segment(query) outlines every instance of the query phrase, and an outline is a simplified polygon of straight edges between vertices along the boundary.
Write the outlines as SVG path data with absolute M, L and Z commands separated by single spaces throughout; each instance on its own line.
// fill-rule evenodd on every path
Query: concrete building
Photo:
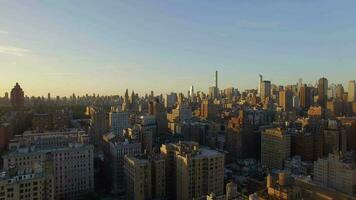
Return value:
M 314 183 L 310 178 L 302 176 L 292 176 L 288 173 L 281 171 L 276 175 L 268 175 L 267 180 L 266 188 L 255 193 L 249 196 L 249 200 L 302 200 L 300 199 L 309 200 L 352 200 L 356 198 L 342 193 L 329 188 L 324 187 Z
M 313 163 L 311 162 L 306 162 L 302 161 L 302 157 L 300 156 L 295 156 L 291 158 L 284 161 L 284 170 L 294 175 L 300 175 L 307 176 L 311 174 L 312 174 L 313 168 Z
M 140 159 L 135 157 L 131 157 L 125 156 L 124 168 L 125 178 L 126 191 L 127 199 L 130 200 L 141 200 L 150 199 L 152 198 L 152 194 L 151 171 L 151 166 L 148 160 L 144 159 Z
M 343 99 L 344 97 L 344 88 L 342 84 L 337 84 L 336 87 L 336 98 L 338 99 L 345 100 Z
M 271 97 L 271 82 L 269 81 L 264 80 L 263 82 L 262 80 L 261 87 L 260 96 L 262 103 L 267 97 Z
M 176 93 L 169 93 L 171 94 L 167 94 L 165 100 L 165 106 L 168 110 L 168 108 L 173 108 L 174 106 L 177 102 L 178 98 Z
M 90 125 L 89 129 L 90 143 L 96 145 L 102 145 L 102 136 L 108 132 L 109 130 L 109 123 L 108 114 L 103 107 L 89 107 L 90 119 Z
M 165 164 L 166 184 L 166 191 L 167 199 L 175 199 L 176 197 L 176 173 L 175 156 L 177 151 L 179 151 L 179 146 L 175 144 L 163 144 L 160 148 L 160 153 L 164 156 L 165 160 Z
M 165 180 L 166 182 L 165 169 L 165 161 L 162 155 L 142 155 L 140 156 L 125 156 L 125 161 L 124 165 L 126 189 L 127 199 L 132 200 L 158 199 L 166 199 L 166 187 Z
M 267 129 L 261 133 L 261 164 L 273 169 L 283 169 L 283 166 L 284 160 L 289 158 L 291 154 L 291 134 L 290 134 L 285 130 L 281 128 L 271 128 Z
M 293 108 L 295 108 L 299 109 L 300 107 L 300 97 L 298 96 L 293 96 L 292 100 L 293 98 Z
M 356 185 L 356 177 L 355 156 L 352 154 L 349 155 L 338 152 L 333 153 L 335 154 L 330 154 L 325 158 L 321 158 L 314 162 L 314 175 L 313 179 L 315 182 L 327 187 L 332 188 L 349 195 L 355 195 L 356 193 L 355 189 Z
M 121 111 L 117 110 L 109 113 L 109 123 L 110 131 L 115 134 L 122 134 L 123 130 L 127 128 L 130 128 L 129 117 L 129 113 L 126 111 Z
M 189 95 L 188 95 L 190 102 L 195 102 L 195 96 L 194 87 L 192 84 L 189 89 Z
M 4 123 L 0 124 L 0 150 L 6 150 L 8 148 L 9 142 L 12 136 L 11 134 L 10 125 L 9 123 Z
M 203 100 L 201 104 L 200 112 L 200 116 L 205 119 L 212 120 L 216 119 L 218 114 L 218 106 L 214 104 L 208 100 Z
M 356 100 L 356 84 L 355 80 L 351 80 L 353 81 L 349 81 L 348 88 L 348 102 L 355 102 Z
M 260 134 L 255 133 L 252 128 L 246 127 L 236 127 L 234 128 L 230 126 L 229 127 L 226 131 L 225 135 L 226 137 L 225 148 L 229 153 L 227 157 L 228 160 L 235 161 L 239 159 L 252 158 L 258 158 L 260 153 L 258 148 L 256 144 L 259 140 Z
M 218 85 L 218 71 L 215 71 L 214 77 L 214 81 L 213 86 L 209 87 L 209 98 L 212 100 L 220 98 L 220 93 Z
M 262 97 L 261 96 L 262 85 L 263 79 L 263 77 L 260 73 L 259 78 L 258 87 L 257 92 L 258 96 Z
M 49 163 L 53 171 L 54 183 L 54 193 L 55 199 L 80 199 L 88 193 L 94 191 L 94 174 L 93 153 L 94 149 L 91 145 L 81 144 L 69 144 L 65 147 L 44 149 L 37 150 L 35 146 L 20 148 L 11 150 L 9 153 L 3 156 L 4 166 L 4 171 L 9 171 L 13 168 L 25 171 L 37 165 L 43 165 L 43 163 Z
M 333 82 L 332 84 L 330 84 L 328 88 L 327 95 L 328 99 L 335 99 L 336 97 L 336 86 Z
M 54 187 L 54 179 L 52 175 L 48 173 L 43 169 L 37 169 L 35 170 L 28 170 L 13 174 L 10 174 L 6 172 L 2 172 L 0 175 L 0 200 L 17 200 L 21 199 L 42 200 L 55 200 Z
M 339 99 L 332 99 L 334 100 L 329 100 L 327 103 L 327 107 L 326 107 L 330 112 L 333 116 L 341 116 L 345 114 L 344 111 L 344 104 L 347 102 L 344 102 Z M 349 108 L 348 110 L 350 111 Z
M 163 104 L 160 103 L 158 99 L 154 99 L 156 100 L 149 102 L 149 115 L 151 115 L 155 117 L 157 126 L 157 133 L 154 140 L 160 142 L 162 141 L 165 136 L 168 132 L 168 128 L 167 111 Z
M 175 122 L 179 121 L 180 122 L 187 121 L 191 120 L 192 116 L 192 108 L 187 105 L 179 105 L 174 109 L 173 108 L 172 113 L 168 114 L 167 118 L 168 118 L 170 122 Z
M 113 180 L 113 192 L 116 193 L 121 193 L 125 191 L 124 170 L 124 159 L 125 155 L 128 156 L 135 156 L 141 154 L 141 143 L 137 141 L 133 141 L 126 139 L 122 138 L 118 141 L 114 142 L 109 142 L 110 160 L 112 161 L 111 168 Z
M 218 99 L 219 95 L 219 89 L 217 87 L 213 86 L 211 87 L 209 87 L 209 96 L 210 100 Z
M 44 150 L 54 148 L 62 148 L 66 147 L 70 143 L 89 144 L 89 136 L 83 130 L 73 129 L 69 129 L 65 131 L 55 131 L 39 133 L 32 131 L 26 131 L 21 135 L 17 135 L 10 141 L 9 148 L 11 150 L 15 150 L 25 146 L 28 147 L 33 145 L 38 150 Z
M 165 166 L 166 168 L 165 158 L 163 155 L 159 155 L 155 154 L 156 155 L 151 155 L 149 158 L 151 165 L 151 174 L 152 190 L 152 194 L 153 198 L 160 199 L 165 199 L 167 195 L 166 190 L 166 171 Z
M 285 172 L 280 172 L 278 175 L 278 179 L 275 179 L 270 175 L 267 176 L 267 191 L 269 199 L 273 199 L 292 200 L 296 200 L 300 198 L 302 198 L 302 192 L 301 188 L 294 185 L 294 179 Z
M 321 107 L 326 108 L 326 104 L 328 99 L 327 93 L 328 89 L 328 80 L 325 78 L 321 78 L 320 80 L 319 78 L 318 85 L 318 103 Z
M 178 143 L 165 144 L 161 146 L 161 154 L 165 156 L 166 163 L 167 191 L 167 198 L 170 199 L 186 200 L 197 198 L 213 193 L 217 195 L 222 195 L 224 192 L 224 180 L 223 176 L 224 172 L 224 154 L 204 147 L 199 147 L 199 144 L 194 142 L 182 142 Z
M 346 152 L 347 148 L 347 137 L 345 128 L 341 126 L 341 125 L 338 121 L 334 120 L 329 120 L 327 124 L 327 126 L 324 130 L 324 155 L 327 156 L 331 153 L 333 153 L 336 151 L 340 152 L 338 151 Z
M 291 137 L 291 155 L 297 155 L 301 156 L 303 160 L 309 161 L 313 161 L 315 157 L 314 154 L 314 149 L 316 148 L 316 144 L 315 140 L 318 139 L 322 141 L 322 137 L 316 138 L 317 136 L 315 132 L 315 134 L 309 133 L 311 132 L 299 131 L 299 130 L 295 132 L 294 131 Z
M 300 103 L 300 107 L 305 110 L 308 110 L 309 108 L 313 103 L 312 98 L 312 94 L 311 90 L 307 85 L 303 85 L 300 89 L 299 91 Z
M 279 92 L 279 106 L 281 106 L 282 107 L 284 111 L 288 111 L 292 110 L 293 106 L 293 93 L 291 91 L 287 90 L 283 90 Z

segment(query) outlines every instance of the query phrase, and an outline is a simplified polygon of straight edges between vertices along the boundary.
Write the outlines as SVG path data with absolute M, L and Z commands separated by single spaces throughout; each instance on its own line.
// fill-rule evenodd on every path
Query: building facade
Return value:
M 261 163 L 269 168 L 276 169 L 283 169 L 283 166 L 284 160 L 289 158 L 291 154 L 291 136 L 287 131 L 282 129 L 283 128 L 269 128 L 271 129 L 267 129 L 261 133 Z

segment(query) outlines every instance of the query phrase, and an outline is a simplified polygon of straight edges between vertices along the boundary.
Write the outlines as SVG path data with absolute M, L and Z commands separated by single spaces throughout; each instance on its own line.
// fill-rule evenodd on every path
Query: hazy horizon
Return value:
M 124 94 L 126 88 L 143 94 L 152 90 L 156 93 L 167 93 L 172 91 L 185 92 L 189 90 L 190 85 L 194 85 L 196 91 L 206 91 L 213 83 L 214 70 L 219 70 L 219 81 L 220 89 L 231 87 L 240 89 L 257 88 L 258 74 L 263 74 L 265 78 L 278 85 L 295 84 L 300 77 L 307 83 L 314 83 L 321 77 L 327 77 L 330 83 L 342 83 L 347 90 L 347 81 L 356 79 L 356 23 L 356 2 L 351 0 L 339 1 L 324 0 L 306 1 L 257 1 L 227 1 L 223 4 L 215 1 L 137 1 L 47 1 L 2 1 L 0 8 L 0 96 L 7 92 L 18 82 L 28 96 L 46 96 L 49 91 L 52 96 L 68 96 L 74 93 L 80 95 L 94 93 L 104 95 Z

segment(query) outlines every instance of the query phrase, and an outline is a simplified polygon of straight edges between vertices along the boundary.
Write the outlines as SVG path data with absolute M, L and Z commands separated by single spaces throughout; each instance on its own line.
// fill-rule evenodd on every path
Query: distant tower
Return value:
M 348 90 L 348 101 L 351 102 L 355 102 L 356 100 L 356 84 L 355 80 L 351 80 L 353 81 L 349 81 Z
M 216 69 L 215 74 L 215 85 L 214 85 L 217 89 L 218 87 L 218 72 Z
M 261 90 L 263 79 L 263 77 L 260 73 L 259 77 L 258 90 L 258 96 L 261 96 Z
M 191 97 L 193 98 L 194 96 L 194 86 L 192 85 L 191 84 L 189 92 Z
M 303 80 L 304 79 L 300 78 L 298 80 L 298 93 L 300 89 L 303 85 Z
M 320 80 L 319 78 L 318 85 L 318 101 L 319 105 L 323 107 L 324 108 L 326 108 L 326 104 L 328 99 L 327 96 L 328 84 L 328 80 L 325 78 L 321 78 Z
M 20 108 L 24 106 L 24 92 L 18 83 L 17 82 L 15 86 L 11 91 L 11 102 L 12 106 L 16 108 Z

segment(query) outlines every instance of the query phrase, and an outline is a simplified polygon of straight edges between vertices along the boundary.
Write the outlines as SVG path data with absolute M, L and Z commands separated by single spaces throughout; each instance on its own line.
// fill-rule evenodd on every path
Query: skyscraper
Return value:
M 191 84 L 189 92 L 191 100 L 193 100 L 194 96 L 195 96 L 194 91 L 194 86 L 192 85 Z
M 211 100 L 217 99 L 219 96 L 219 92 L 218 87 L 217 89 L 214 85 L 213 87 L 209 87 L 209 96 Z
M 119 135 L 123 133 L 123 130 L 130 127 L 129 118 L 129 114 L 127 111 L 123 111 L 118 110 L 114 111 L 111 111 L 109 114 L 109 126 L 112 133 Z
M 355 80 L 351 80 L 350 82 L 349 80 L 348 91 L 348 101 L 351 102 L 355 102 L 356 100 L 356 84 Z
M 300 88 L 299 94 L 300 100 L 300 107 L 304 109 L 308 109 L 311 106 L 312 102 L 312 97 L 310 88 L 305 84 Z
M 214 85 L 217 89 L 218 87 L 218 71 L 215 71 L 215 83 Z
M 284 110 L 285 111 L 290 111 L 292 109 L 293 105 L 293 93 L 289 90 L 283 90 L 279 92 L 279 106 L 281 106 Z
M 158 142 L 167 134 L 168 128 L 167 111 L 163 104 L 157 99 L 156 99 L 153 101 L 149 102 L 148 109 L 149 107 L 149 115 L 151 115 L 155 116 L 156 120 L 157 128 L 157 134 L 155 140 L 156 141 Z
M 298 92 L 303 85 L 303 80 L 304 79 L 300 78 L 298 80 L 298 86 L 297 84 L 298 89 L 297 87 L 298 90 Z
M 261 90 L 262 86 L 263 77 L 260 73 L 259 77 L 258 90 L 258 95 L 261 96 L 261 92 L 262 88 Z
M 177 200 L 184 200 L 197 199 L 212 192 L 217 195 L 222 195 L 224 192 L 224 163 L 225 157 L 223 153 L 203 147 L 200 147 L 198 143 L 185 141 L 184 142 L 165 144 L 161 146 L 161 152 L 166 158 L 166 166 L 168 171 L 167 176 L 167 185 L 169 186 L 167 192 L 171 193 L 173 191 L 177 192 L 175 195 Z
M 141 159 L 138 157 L 133 157 L 125 156 L 124 166 L 125 182 L 127 194 L 127 199 L 130 200 L 141 200 L 150 199 L 152 198 L 152 194 L 151 171 L 151 167 L 150 162 L 146 159 Z
M 343 88 L 342 84 L 337 84 L 336 89 L 336 98 L 339 99 L 343 99 L 344 97 L 344 86 Z
M 328 99 L 327 95 L 328 87 L 328 81 L 327 79 L 323 77 L 324 78 L 319 79 L 318 84 L 318 101 L 319 105 L 323 107 L 324 108 L 326 108 L 326 104 Z
M 261 137 L 261 163 L 269 168 L 276 169 L 282 169 L 284 160 L 290 157 L 291 151 L 291 136 L 287 131 L 280 128 L 270 128 L 262 132 Z
M 201 104 L 200 115 L 202 118 L 212 120 L 216 119 L 218 116 L 218 106 L 212 103 L 208 100 L 203 100 Z
M 261 86 L 261 91 L 260 96 L 262 103 L 266 98 L 271 96 L 271 82 L 269 81 L 262 81 Z
M 209 93 L 210 99 L 214 99 L 219 98 L 220 94 L 218 86 L 218 71 L 215 71 L 214 85 L 211 87 L 209 87 Z
M 171 92 L 170 94 L 166 94 L 165 101 L 165 106 L 167 109 L 172 108 L 174 107 L 177 102 L 178 98 L 176 93 Z
M 125 156 L 124 169 L 125 173 L 125 177 L 127 192 L 127 199 L 137 200 L 154 199 L 165 199 L 166 195 L 166 189 L 165 160 L 163 155 L 155 154 L 157 155 L 145 155 L 129 156 Z
M 11 102 L 12 106 L 16 108 L 20 108 L 24 106 L 24 92 L 18 83 L 16 83 L 16 85 L 14 87 L 11 91 Z
M 337 86 L 333 83 L 331 84 L 330 85 L 328 89 L 328 94 L 327 92 L 328 99 L 332 99 L 330 98 L 335 99 L 336 97 L 336 88 Z
M 109 129 L 109 123 L 108 114 L 103 107 L 90 107 L 90 115 L 91 121 L 90 119 L 89 135 L 91 143 L 95 145 L 101 145 L 102 143 L 102 138 L 103 134 L 107 133 Z

